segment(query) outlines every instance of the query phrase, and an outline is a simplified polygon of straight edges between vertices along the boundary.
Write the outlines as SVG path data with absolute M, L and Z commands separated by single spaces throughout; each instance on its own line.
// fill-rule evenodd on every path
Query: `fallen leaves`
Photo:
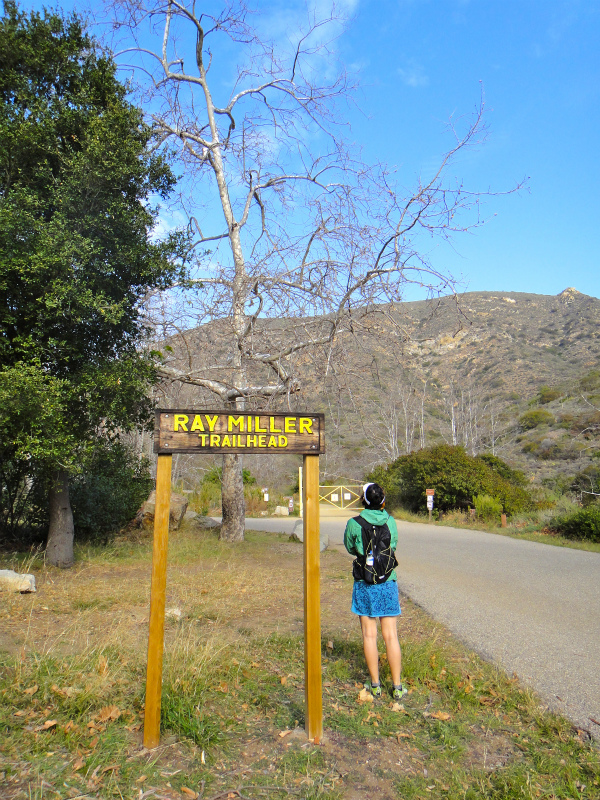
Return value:
M 391 706 L 391 711 L 397 713 L 399 712 L 406 713 L 405 707 L 401 704 L 396 702 Z
M 93 772 L 88 781 L 87 786 L 90 789 L 95 789 L 100 783 L 103 776 L 109 771 L 114 772 L 118 772 L 120 769 L 120 765 L 116 764 L 112 764 L 104 767 L 98 766 Z
M 55 728 L 58 724 L 58 720 L 52 719 L 54 720 L 46 720 L 42 725 L 38 726 L 33 729 L 36 732 L 40 732 L 49 730 Z
M 58 695 L 62 697 L 70 698 L 76 695 L 78 691 L 75 687 L 69 686 L 62 688 L 55 684 L 51 686 L 51 691 Z
M 198 800 L 199 796 L 199 794 L 193 790 L 185 786 L 181 786 L 181 791 L 185 796 L 186 797 L 191 799 L 189 800 Z
M 282 731 L 278 734 L 280 738 L 283 738 L 292 733 L 292 731 L 291 729 L 287 729 L 287 730 Z
M 101 709 L 96 716 L 95 719 L 102 724 L 111 721 L 115 721 L 119 719 L 123 712 L 115 705 L 111 705 Z
M 451 716 L 448 712 L 437 711 L 435 712 L 423 712 L 423 717 L 428 717 L 442 721 L 446 721 L 450 720 Z
M 106 675 L 108 671 L 108 660 L 105 656 L 101 655 L 98 659 L 97 666 L 97 672 L 101 675 Z
M 359 693 L 358 698 L 358 702 L 361 703 L 367 702 L 372 703 L 374 698 L 370 691 L 364 687 Z
M 24 690 L 24 694 L 32 696 L 33 695 L 37 692 L 39 688 L 37 684 L 35 684 Z

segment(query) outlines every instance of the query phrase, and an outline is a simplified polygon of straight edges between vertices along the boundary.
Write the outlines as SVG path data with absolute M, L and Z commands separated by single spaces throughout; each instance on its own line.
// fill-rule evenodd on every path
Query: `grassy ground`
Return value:
M 592 552 L 600 552 L 600 543 L 582 540 L 580 541 L 569 539 L 549 531 L 544 521 L 536 521 L 532 518 L 522 522 L 509 522 L 506 528 L 502 528 L 499 523 L 486 521 L 459 511 L 443 513 L 441 520 L 433 520 L 434 524 L 444 526 L 457 527 L 490 532 L 514 538 L 562 547 L 567 547 Z M 424 524 L 428 524 L 429 520 L 427 514 L 415 514 L 403 509 L 395 509 L 391 512 L 396 519 Z
M 302 546 L 278 536 L 249 532 L 245 544 L 233 545 L 218 542 L 216 534 L 189 527 L 170 536 L 162 745 L 151 753 L 141 747 L 150 566 L 150 541 L 124 539 L 107 549 L 81 548 L 75 568 L 67 573 L 36 565 L 37 595 L 2 595 L 0 614 L 0 795 L 1 799 L 118 798 L 125 800 L 235 798 L 425 799 L 572 800 L 600 797 L 600 755 L 595 745 L 563 719 L 545 712 L 534 694 L 460 646 L 444 629 L 406 601 L 400 623 L 405 678 L 410 690 L 401 706 L 388 697 L 375 703 L 359 700 L 365 674 L 358 627 L 348 608 L 351 589 L 349 561 L 342 553 L 326 551 L 322 556 L 322 604 L 325 740 L 317 746 L 303 735 Z M 382 654 L 383 680 L 389 690 L 390 682 Z M 2 566 L 23 567 L 16 557 Z

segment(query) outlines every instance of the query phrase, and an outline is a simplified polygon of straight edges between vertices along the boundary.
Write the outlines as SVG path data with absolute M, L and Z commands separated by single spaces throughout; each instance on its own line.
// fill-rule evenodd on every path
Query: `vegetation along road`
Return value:
M 546 545 L 478 531 L 398 521 L 399 588 L 477 652 L 517 676 L 540 694 L 551 708 L 568 717 L 579 727 L 600 738 L 600 554 Z M 340 546 L 346 519 L 325 519 L 321 523 L 321 532 L 329 534 L 331 546 Z M 280 520 L 246 520 L 248 527 L 290 532 L 297 520 L 287 518 Z

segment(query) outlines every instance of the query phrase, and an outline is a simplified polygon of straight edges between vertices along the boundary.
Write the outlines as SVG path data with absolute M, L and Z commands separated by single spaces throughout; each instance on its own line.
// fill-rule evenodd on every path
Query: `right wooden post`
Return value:
M 322 737 L 323 729 L 320 606 L 320 533 L 319 510 L 319 455 L 305 455 L 303 459 L 303 491 L 304 587 L 304 630 L 305 652 L 305 725 L 308 738 L 318 743 Z
M 145 748 L 152 749 L 158 746 L 160 741 L 161 696 L 162 692 L 162 663 L 163 659 L 168 537 L 169 527 L 172 462 L 172 455 L 158 455 L 157 468 L 151 591 L 145 709 L 143 743 Z

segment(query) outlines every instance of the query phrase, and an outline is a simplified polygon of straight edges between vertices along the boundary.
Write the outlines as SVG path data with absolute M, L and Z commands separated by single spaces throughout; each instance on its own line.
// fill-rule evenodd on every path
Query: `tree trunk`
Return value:
M 68 476 L 67 472 L 63 470 L 57 470 L 53 477 L 49 492 L 50 522 L 46 551 L 46 559 L 49 564 L 61 568 L 70 568 L 74 562 L 73 546 L 74 534 L 73 516 L 70 502 Z
M 219 538 L 224 541 L 239 542 L 244 540 L 245 518 L 245 503 L 243 487 L 242 456 L 236 455 L 223 455 L 222 480 L 222 524 Z

